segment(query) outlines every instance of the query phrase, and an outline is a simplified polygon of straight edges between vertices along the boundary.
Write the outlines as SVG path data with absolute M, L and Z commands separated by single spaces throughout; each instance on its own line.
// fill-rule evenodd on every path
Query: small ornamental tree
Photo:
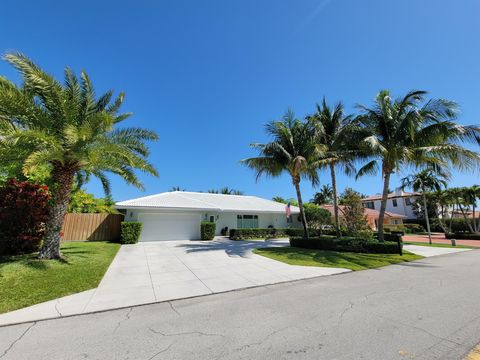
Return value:
M 347 230 L 347 234 L 351 236 L 365 236 L 365 232 L 371 231 L 364 210 L 362 203 L 361 196 L 357 192 L 353 191 L 349 191 L 344 193 L 342 200 L 344 207 L 344 222 Z
M 328 210 L 324 209 L 317 205 L 312 203 L 305 203 L 304 206 L 306 219 L 311 228 L 319 230 L 322 230 L 324 225 L 331 225 L 331 214 Z
M 48 187 L 31 183 L 26 181 L 20 182 L 14 178 L 9 180 L 0 190 L 0 255 L 11 255 L 36 252 L 39 248 L 45 232 L 45 223 L 48 218 L 48 204 L 50 197 Z

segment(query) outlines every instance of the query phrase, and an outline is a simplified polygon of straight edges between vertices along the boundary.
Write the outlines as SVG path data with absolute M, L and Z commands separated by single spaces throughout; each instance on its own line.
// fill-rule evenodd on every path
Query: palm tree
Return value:
M 187 190 L 183 188 L 182 188 L 179 186 L 174 186 L 168 191 L 173 192 L 183 192 Z
M 282 197 L 278 196 L 276 196 L 272 198 L 272 201 L 286 204 L 288 203 L 288 201 Z
M 233 195 L 243 195 L 243 192 L 241 191 L 230 188 L 228 186 L 221 188 L 219 191 L 220 194 Z
M 143 188 L 135 172 L 136 169 L 150 174 L 157 175 L 156 169 L 147 161 L 149 150 L 144 141 L 156 140 L 157 136 L 154 132 L 138 128 L 118 128 L 117 125 L 131 115 L 130 113 L 118 113 L 125 96 L 121 92 L 112 102 L 113 92 L 109 91 L 97 98 L 91 82 L 86 72 L 81 72 L 79 80 L 70 68 L 65 68 L 65 77 L 63 85 L 41 69 L 29 59 L 20 53 L 10 53 L 5 55 L 4 59 L 16 68 L 22 77 L 23 83 L 18 86 L 4 78 L 0 78 L 0 147 L 8 147 L 12 162 L 21 162 L 26 174 L 45 168 L 49 169 L 52 195 L 44 242 L 39 255 L 43 259 L 60 258 L 60 232 L 76 177 L 84 180 L 92 176 L 99 178 L 107 194 L 110 194 L 110 183 L 105 173 L 109 172 L 119 175 L 128 183 Z
M 378 223 L 379 240 L 383 241 L 383 224 L 391 175 L 403 167 L 410 167 L 423 168 L 430 166 L 446 169 L 451 166 L 461 169 L 472 169 L 480 163 L 480 156 L 475 152 L 460 146 L 464 141 L 480 143 L 480 128 L 476 126 L 462 126 L 454 122 L 457 111 L 457 104 L 451 101 L 440 99 L 433 99 L 424 103 L 426 91 L 411 91 L 402 98 L 393 101 L 388 90 L 382 90 L 377 96 L 373 107 L 358 106 L 362 112 L 359 119 L 364 125 L 369 134 L 362 140 L 361 145 L 372 159 L 359 170 L 356 177 L 377 172 L 380 164 L 383 180 L 383 192 Z
M 314 193 L 314 198 L 310 201 L 313 203 L 317 205 L 331 204 L 331 203 L 333 199 L 333 190 L 331 186 L 329 185 L 323 185 L 320 190 L 321 191 Z
M 312 128 L 307 124 L 295 118 L 293 112 L 289 110 L 280 121 L 275 121 L 269 122 L 266 126 L 266 131 L 273 139 L 271 142 L 264 144 L 255 143 L 250 146 L 259 151 L 259 156 L 242 160 L 243 164 L 257 172 L 256 176 L 257 180 L 263 175 L 275 177 L 279 176 L 285 172 L 290 175 L 297 194 L 298 204 L 304 230 L 304 237 L 308 238 L 308 228 L 304 210 L 300 186 L 301 179 L 306 178 L 311 181 L 312 185 L 317 185 L 319 181 L 317 172 L 319 153 L 315 143 Z
M 313 115 L 307 116 L 307 120 L 313 125 L 316 130 L 316 140 L 322 154 L 322 165 L 329 168 L 331 177 L 332 191 L 334 210 L 335 226 L 337 237 L 341 237 L 339 222 L 338 193 L 337 188 L 335 168 L 340 166 L 343 171 L 348 175 L 355 173 L 353 162 L 355 153 L 354 144 L 356 143 L 354 139 L 360 130 L 358 121 L 355 121 L 352 115 L 345 115 L 344 107 L 342 103 L 337 103 L 333 109 L 329 107 L 324 96 L 321 106 L 316 104 L 316 111 Z
M 476 217 L 476 209 L 477 201 L 480 197 L 480 186 L 476 185 L 473 185 L 473 186 L 465 188 L 464 191 L 464 198 L 467 203 L 472 206 L 473 227 L 473 231 L 476 232 L 478 231 L 478 223 Z
M 410 175 L 402 179 L 402 188 L 408 187 L 413 189 L 414 191 L 421 192 L 423 201 L 424 212 L 429 240 L 430 245 L 432 243 L 430 225 L 429 217 L 428 213 L 427 198 L 426 193 L 435 191 L 439 192 L 442 188 L 447 186 L 447 181 L 448 175 L 440 171 L 434 171 L 430 169 L 426 169 L 424 170 L 412 175 Z

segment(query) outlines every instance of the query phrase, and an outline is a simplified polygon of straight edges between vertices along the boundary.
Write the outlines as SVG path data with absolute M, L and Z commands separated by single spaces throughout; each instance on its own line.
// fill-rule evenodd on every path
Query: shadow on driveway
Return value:
M 193 241 L 176 245 L 177 248 L 185 248 L 187 253 L 192 253 L 210 251 L 224 251 L 229 257 L 251 257 L 251 250 L 258 248 L 281 246 L 288 246 L 288 240 L 284 240 L 248 241 L 234 241 L 227 238 L 217 238 L 211 241 Z

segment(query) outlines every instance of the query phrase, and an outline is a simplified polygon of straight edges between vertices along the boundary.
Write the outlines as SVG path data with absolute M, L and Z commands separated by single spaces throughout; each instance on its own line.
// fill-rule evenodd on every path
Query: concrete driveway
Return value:
M 327 268 L 290 265 L 253 254 L 251 250 L 255 248 L 288 245 L 288 240 L 264 241 L 233 241 L 221 238 L 210 241 L 170 241 L 148 242 L 122 246 L 97 288 L 0 315 L 0 325 L 45 319 L 113 309 L 176 299 L 185 298 L 259 286 L 341 273 L 351 271 L 343 268 Z

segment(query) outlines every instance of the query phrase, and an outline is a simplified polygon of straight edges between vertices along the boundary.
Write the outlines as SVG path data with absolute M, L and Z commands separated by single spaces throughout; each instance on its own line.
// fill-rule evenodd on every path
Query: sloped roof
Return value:
M 367 217 L 379 218 L 379 211 L 373 209 L 365 208 L 364 207 L 364 212 Z M 406 218 L 406 216 L 399 214 L 385 211 L 385 217 L 396 218 Z M 333 217 L 334 213 L 334 206 L 332 205 L 322 205 L 321 207 L 329 211 L 332 215 Z M 339 211 L 342 215 L 344 212 L 345 206 L 341 205 L 339 205 Z
M 416 196 L 420 196 L 422 194 L 418 192 L 406 192 L 402 191 L 401 193 L 397 192 L 393 192 L 388 194 L 388 199 L 395 198 Z M 382 196 L 381 194 L 377 194 L 375 195 L 369 196 L 362 199 L 362 201 L 366 201 L 381 200 Z
M 130 200 L 122 201 L 115 204 L 117 209 L 136 208 L 167 209 L 201 210 L 204 211 L 246 212 L 263 213 L 284 213 L 286 205 L 281 203 L 253 196 L 231 195 L 193 192 L 173 191 L 153 195 Z M 291 213 L 299 213 L 299 207 L 291 206 Z

